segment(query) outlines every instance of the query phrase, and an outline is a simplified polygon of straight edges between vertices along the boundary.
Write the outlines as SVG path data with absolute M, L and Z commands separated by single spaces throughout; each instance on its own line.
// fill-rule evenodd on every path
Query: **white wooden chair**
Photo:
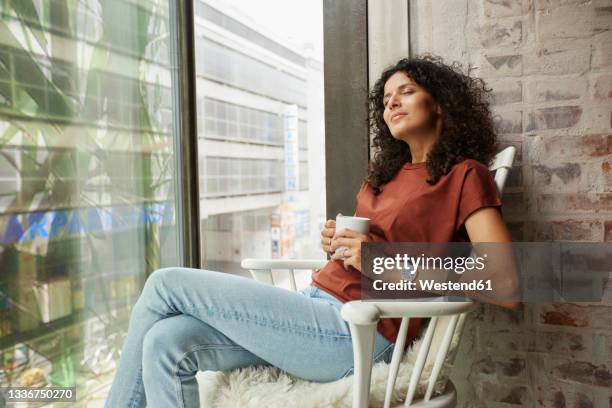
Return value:
M 391 397 L 404 351 L 406 337 L 410 318 L 430 318 L 411 374 L 404 406 L 418 408 L 430 408 L 455 407 L 457 396 L 453 383 L 448 379 L 444 392 L 434 397 L 433 392 L 454 336 L 461 335 L 456 329 L 460 318 L 475 307 L 474 302 L 451 302 L 433 301 L 351 301 L 343 305 L 341 312 L 343 317 L 349 324 L 352 336 L 354 355 L 353 408 L 364 408 L 368 406 L 376 327 L 380 318 L 402 318 L 402 320 L 389 369 L 384 407 L 390 407 Z M 275 285 L 272 270 L 289 270 L 289 279 L 292 290 L 297 290 L 295 271 L 304 269 L 315 270 L 324 266 L 328 260 L 294 260 L 244 259 L 241 264 L 243 268 L 250 270 L 256 280 Z M 498 153 L 490 166 L 490 170 L 495 172 L 495 181 L 501 195 L 517 149 L 511 146 Z M 425 394 L 421 399 L 415 400 L 416 391 L 426 364 L 431 366 Z

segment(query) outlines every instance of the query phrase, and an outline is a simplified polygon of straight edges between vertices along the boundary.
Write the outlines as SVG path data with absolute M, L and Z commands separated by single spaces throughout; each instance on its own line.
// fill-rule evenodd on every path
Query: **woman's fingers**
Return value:
M 329 253 L 331 250 L 330 246 L 331 244 L 331 238 L 322 237 L 321 242 L 321 247 L 325 252 Z
M 347 258 L 352 256 L 352 250 L 349 248 L 345 248 L 344 250 L 336 251 L 332 252 L 331 259 L 334 260 L 344 260 Z
M 357 238 L 362 238 L 366 235 L 347 228 L 344 228 L 336 232 L 336 238 L 340 237 Z
M 324 227 L 321 232 L 321 247 L 326 253 L 330 253 L 330 245 L 333 237 L 335 233 L 335 220 L 327 220 Z
M 326 228 L 321 231 L 322 236 L 331 238 L 333 237 L 335 233 L 335 229 L 331 228 Z
M 352 248 L 360 246 L 361 242 L 359 240 L 351 238 L 337 238 L 333 239 L 330 246 L 330 250 L 334 251 L 339 247 L 347 247 Z
M 342 260 L 344 259 L 342 255 L 343 254 L 336 254 L 335 252 L 331 252 L 330 260 Z
M 331 220 L 327 220 L 325 224 L 325 228 L 322 229 L 321 234 L 322 236 L 332 238 L 335 233 L 335 221 Z
M 359 242 L 355 245 L 360 245 L 361 242 L 368 242 L 369 240 L 366 234 L 359 233 L 355 231 L 348 229 L 339 230 L 332 240 L 332 244 L 337 241 L 342 239 L 346 239 Z M 341 244 L 336 246 L 342 246 Z

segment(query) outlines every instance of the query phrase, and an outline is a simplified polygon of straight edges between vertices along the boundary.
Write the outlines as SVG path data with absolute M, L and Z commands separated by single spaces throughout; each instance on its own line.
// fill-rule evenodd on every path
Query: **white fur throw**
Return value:
M 212 408 L 284 408 L 288 407 L 303 408 L 351 408 L 353 376 L 328 383 L 313 383 L 295 378 L 274 367 L 248 367 L 227 373 L 213 372 L 200 372 L 197 376 L 200 388 L 201 407 Z M 409 379 L 423 338 L 415 341 L 411 349 L 405 353 L 397 378 L 392 404 L 402 403 L 406 395 Z M 389 365 L 381 361 L 373 367 L 371 388 L 370 407 L 379 407 L 383 405 Z M 452 362 L 459 336 L 455 335 L 443 369 L 435 388 L 434 395 L 438 394 L 446 387 L 448 367 Z M 432 365 L 432 353 L 430 353 L 418 386 L 416 399 L 423 396 L 426 389 L 426 384 Z M 432 348 L 436 348 L 436 339 L 441 337 L 437 329 Z M 460 332 L 462 324 L 460 324 L 455 333 Z

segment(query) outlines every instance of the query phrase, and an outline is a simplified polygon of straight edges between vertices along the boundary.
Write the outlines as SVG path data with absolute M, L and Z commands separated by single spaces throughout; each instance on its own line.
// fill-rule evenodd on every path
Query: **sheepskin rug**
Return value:
M 286 373 L 274 367 L 248 367 L 227 373 L 215 372 L 200 372 L 197 377 L 200 389 L 201 407 L 226 408 L 284 408 L 288 407 L 303 408 L 351 408 L 353 376 L 328 383 L 313 383 L 292 377 Z M 423 339 L 417 339 L 404 355 L 393 395 L 393 404 L 402 403 L 406 394 L 410 376 Z M 372 375 L 370 407 L 381 407 L 383 404 L 389 365 L 383 361 L 373 367 Z M 435 388 L 434 395 L 438 395 L 446 387 L 449 370 L 453 360 L 464 319 L 460 319 L 460 323 L 457 328 L 441 374 Z M 430 353 L 417 390 L 417 399 L 425 394 L 426 382 L 432 367 L 433 353 Z M 437 349 L 440 336 L 439 323 L 432 345 L 433 350 Z

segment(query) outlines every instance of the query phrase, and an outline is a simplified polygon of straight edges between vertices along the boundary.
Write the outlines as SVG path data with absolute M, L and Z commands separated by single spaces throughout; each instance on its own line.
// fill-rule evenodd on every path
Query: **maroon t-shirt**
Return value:
M 449 173 L 441 177 L 435 185 L 431 185 L 426 182 L 428 175 L 425 163 L 405 164 L 390 181 L 382 186 L 380 195 L 374 195 L 372 188 L 365 180 L 357 196 L 357 204 L 355 216 L 370 218 L 370 236 L 373 241 L 400 242 L 439 242 L 470 241 L 463 223 L 471 213 L 483 207 L 501 207 L 501 200 L 494 180 L 487 166 L 475 160 L 467 159 L 453 166 Z M 347 271 L 341 261 L 330 261 L 322 268 L 313 274 L 312 279 L 313 284 L 344 302 L 361 299 L 361 273 L 350 265 Z M 387 319 L 380 320 L 377 330 L 390 341 L 395 342 L 401 319 Z M 407 345 L 419 334 L 424 319 L 411 318 L 409 326 Z

